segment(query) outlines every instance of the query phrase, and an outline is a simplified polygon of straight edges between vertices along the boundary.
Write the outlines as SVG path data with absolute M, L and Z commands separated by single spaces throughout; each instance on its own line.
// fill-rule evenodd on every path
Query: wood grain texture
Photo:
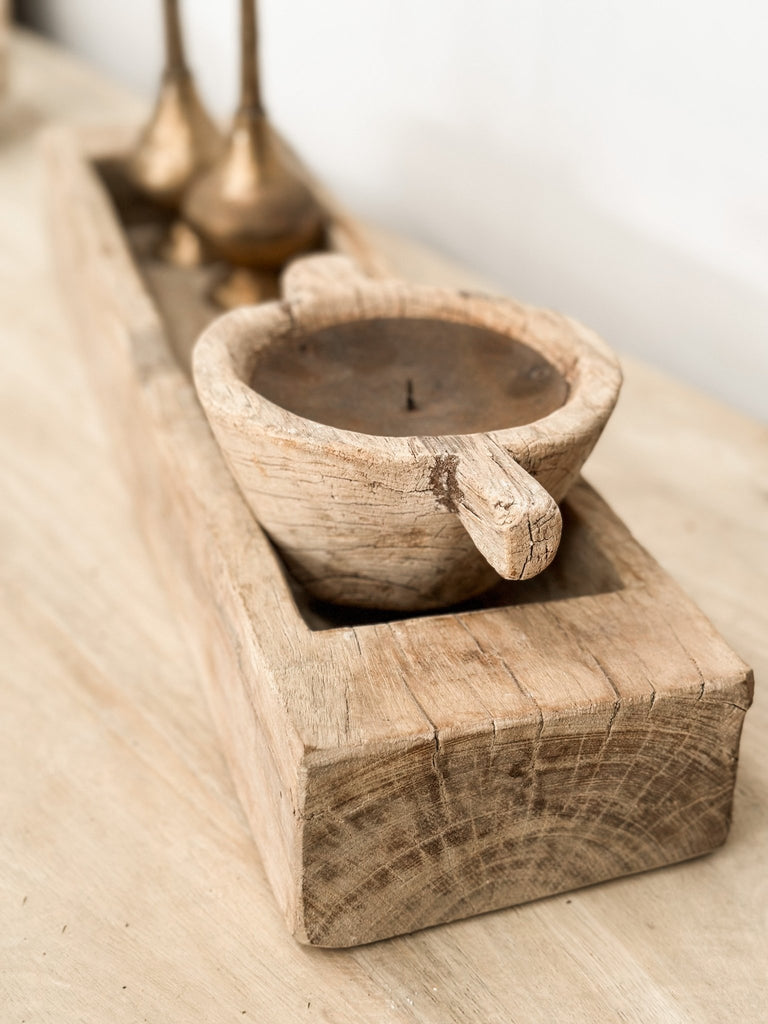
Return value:
M 728 843 L 713 856 L 353 950 L 336 952 L 301 948 L 287 934 L 236 798 L 188 648 L 131 517 L 133 500 L 121 480 L 84 367 L 77 335 L 70 331 L 51 273 L 33 128 L 51 115 L 76 120 L 143 115 L 139 105 L 102 76 L 26 36 L 16 36 L 11 102 L 0 112 L 0 250 L 10 256 L 0 264 L 1 338 L 6 356 L 0 386 L 0 464 L 5 487 L 0 516 L 3 559 L 0 767 L 4 827 L 0 835 L 0 889 L 4 927 L 0 987 L 7 1019 L 132 1024 L 137 1020 L 294 1021 L 534 1024 L 630 1021 L 642 1024 L 719 1024 L 724 1018 L 762 1024 L 768 991 L 764 969 L 768 780 L 764 751 L 768 717 L 760 685 L 742 739 L 733 828 Z M 622 400 L 590 463 L 590 476 L 664 566 L 680 581 L 763 679 L 767 670 L 768 548 L 761 481 L 768 477 L 766 428 L 628 358 Z M 378 230 L 375 243 L 399 272 L 421 279 L 477 288 L 483 282 L 427 251 Z
M 616 358 L 591 331 L 562 316 L 502 298 L 363 275 L 347 258 L 319 255 L 296 261 L 284 276 L 284 301 L 236 310 L 211 324 L 195 346 L 194 368 L 197 391 L 223 453 L 251 508 L 302 585 L 320 600 L 367 607 L 415 610 L 443 607 L 476 595 L 499 578 L 526 579 L 546 568 L 557 550 L 561 523 L 556 503 L 564 497 L 599 437 L 618 396 L 621 378 Z M 421 436 L 407 425 L 407 409 L 395 434 L 386 432 L 392 416 L 374 413 L 378 374 L 395 373 L 401 352 L 378 328 L 385 321 L 412 331 L 411 345 L 421 377 L 440 376 L 440 360 L 450 360 L 449 335 L 432 342 L 432 328 L 443 324 L 474 331 L 469 349 L 477 355 L 474 385 L 456 383 L 457 392 L 434 426 L 440 436 Z M 561 401 L 536 420 L 514 423 L 516 401 L 510 396 L 496 412 L 498 428 L 481 434 L 475 422 L 464 435 L 456 433 L 463 407 L 481 406 L 492 369 L 478 364 L 496 339 L 523 348 L 538 371 L 537 357 L 564 386 Z M 303 404 L 303 390 L 319 391 L 305 375 L 306 358 L 319 363 L 318 337 L 347 324 L 356 331 L 337 338 L 320 371 L 357 359 L 352 387 L 359 416 L 367 416 L 363 431 L 341 429 L 335 422 L 333 395 L 318 411 L 323 419 L 310 419 L 262 394 L 262 377 L 269 386 L 275 349 L 295 368 L 295 400 Z M 518 389 L 515 365 L 505 367 L 510 386 Z
M 293 934 L 304 943 L 336 947 L 360 944 L 696 856 L 724 842 L 728 829 L 740 730 L 751 695 L 751 673 L 586 485 L 575 487 L 567 504 L 585 542 L 611 564 L 614 582 L 610 592 L 518 603 L 512 589 L 507 606 L 391 622 L 384 620 L 313 631 L 300 614 L 280 564 L 230 478 L 187 377 L 177 362 L 102 183 L 71 133 L 56 132 L 47 139 L 58 261 L 84 344 L 157 561 L 193 642 L 230 764 L 274 891 Z M 629 665 L 612 641 L 618 635 L 632 647 Z M 226 317 L 228 324 L 256 315 L 249 310 Z M 282 308 L 271 305 L 264 315 L 282 316 Z

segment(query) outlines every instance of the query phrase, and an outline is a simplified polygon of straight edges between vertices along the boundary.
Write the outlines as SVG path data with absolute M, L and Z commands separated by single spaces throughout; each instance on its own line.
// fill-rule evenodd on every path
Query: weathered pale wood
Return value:
M 727 845 L 710 857 L 352 950 L 332 952 L 299 947 L 285 929 L 237 801 L 189 650 L 131 518 L 132 497 L 121 482 L 84 369 L 78 335 L 71 331 L 51 274 L 33 126 L 53 115 L 77 119 L 145 115 L 138 103 L 104 77 L 30 37 L 16 35 L 11 101 L 0 114 L 5 142 L 0 160 L 0 291 L 3 373 L 0 377 L 0 535 L 3 551 L 0 615 L 0 777 L 3 781 L 0 862 L 4 941 L 0 977 L 3 1010 L 8 1019 L 130 1024 L 140 1021 L 332 1021 L 336 1024 L 368 1022 L 579 1024 L 720 1024 L 725 1019 L 761 1024 L 768 999 L 765 865 L 768 846 L 768 768 L 764 754 L 768 725 L 764 687 L 758 685 L 742 738 L 733 827 Z M 762 484 L 768 472 L 768 437 L 762 425 L 628 358 L 622 399 L 589 464 L 589 474 L 649 548 L 698 601 L 763 680 L 768 668 L 768 550 Z M 407 241 L 376 231 L 376 242 L 397 272 L 418 279 L 478 288 L 470 273 Z M 631 644 L 613 639 L 630 670 Z M 447 707 L 455 686 L 441 689 Z
M 271 622 L 276 628 L 268 662 L 284 671 L 291 669 L 291 629 L 278 626 L 292 604 L 285 583 L 261 533 L 242 502 L 213 442 L 191 385 L 173 356 L 150 298 L 137 277 L 104 188 L 83 159 L 78 142 L 64 131 L 49 135 L 53 222 L 66 290 L 79 315 L 85 339 L 97 347 L 91 352 L 96 389 L 106 400 L 123 466 L 140 498 L 139 509 L 147 534 L 158 541 L 156 555 L 191 630 L 201 635 L 198 655 L 206 679 L 223 680 L 239 676 L 237 647 L 226 638 Z M 305 740 L 271 688 L 256 699 L 257 675 L 250 696 L 246 689 L 211 698 L 218 723 L 230 742 L 233 774 L 241 778 L 243 802 L 254 820 L 269 820 L 272 853 L 264 859 L 270 880 L 286 913 L 295 914 L 296 835 L 291 816 L 297 811 L 299 767 Z M 219 538 L 236 539 L 236 558 L 243 568 L 234 590 L 223 560 L 216 554 Z M 199 544 L 194 555 L 187 549 L 187 532 L 192 528 Z M 200 558 L 190 577 L 185 570 Z M 266 733 L 254 744 L 255 730 Z M 262 667 L 257 660 L 251 671 L 257 674 Z
M 562 552 L 555 584 L 544 575 L 494 597 L 498 607 L 392 622 L 313 618 L 314 630 L 302 617 L 274 553 L 251 516 L 224 465 L 190 384 L 164 340 L 164 330 L 112 211 L 107 194 L 70 134 L 58 133 L 48 141 L 59 262 L 78 315 L 87 359 L 96 370 L 153 549 L 194 644 L 234 776 L 273 888 L 293 933 L 302 941 L 325 946 L 354 945 L 695 856 L 722 844 L 728 829 L 740 729 L 751 695 L 749 671 L 587 486 L 576 486 L 568 500 L 570 546 Z M 621 657 L 621 643 L 632 647 L 629 662 Z
M 240 309 L 213 322 L 195 346 L 194 368 L 197 390 L 224 455 L 251 508 L 304 588 L 321 600 L 366 607 L 415 610 L 443 607 L 474 596 L 498 578 L 526 579 L 545 569 L 557 550 L 561 525 L 558 507 L 595 444 L 617 399 L 621 377 L 616 359 L 596 336 L 567 318 L 507 299 L 366 276 L 347 258 L 317 255 L 294 262 L 285 275 L 283 301 Z M 413 388 L 423 409 L 411 410 Z

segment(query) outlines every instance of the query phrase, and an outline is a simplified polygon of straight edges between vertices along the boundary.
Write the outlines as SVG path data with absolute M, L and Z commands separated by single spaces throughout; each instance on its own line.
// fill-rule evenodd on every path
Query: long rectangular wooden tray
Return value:
M 716 848 L 727 835 L 741 726 L 751 698 L 751 673 L 591 488 L 581 481 L 566 502 L 564 540 L 554 565 L 532 582 L 501 585 L 483 601 L 438 615 L 399 617 L 317 607 L 292 583 L 224 466 L 188 375 L 190 344 L 216 311 L 203 298 L 216 267 L 183 270 L 162 265 L 151 256 L 164 224 L 119 178 L 119 159 L 132 135 L 122 130 L 77 135 L 59 128 L 45 140 L 56 252 L 64 289 L 147 536 L 198 663 L 240 795 L 273 888 L 292 932 L 301 941 L 330 947 L 358 944 L 689 858 Z M 329 242 L 375 274 L 378 262 L 353 224 L 336 212 Z

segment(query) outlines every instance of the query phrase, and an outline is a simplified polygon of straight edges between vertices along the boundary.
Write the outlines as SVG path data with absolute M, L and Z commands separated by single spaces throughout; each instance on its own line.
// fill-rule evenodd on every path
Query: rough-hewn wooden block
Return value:
M 199 299 L 207 269 L 191 272 L 160 266 L 146 256 L 158 227 L 133 206 L 117 214 L 95 164 L 125 141 L 113 136 L 84 147 L 64 132 L 47 139 L 57 256 L 87 357 L 114 431 L 150 542 L 199 663 L 236 783 L 274 891 L 298 940 L 328 947 L 360 943 L 696 856 L 721 844 L 727 835 L 741 726 L 751 695 L 751 673 L 586 483 L 577 484 L 565 505 L 563 543 L 553 566 L 531 581 L 500 586 L 484 601 L 446 614 L 378 620 L 374 614 L 312 606 L 290 582 L 224 466 L 186 372 L 190 341 L 213 312 Z M 371 256 L 341 222 L 336 244 L 366 263 Z

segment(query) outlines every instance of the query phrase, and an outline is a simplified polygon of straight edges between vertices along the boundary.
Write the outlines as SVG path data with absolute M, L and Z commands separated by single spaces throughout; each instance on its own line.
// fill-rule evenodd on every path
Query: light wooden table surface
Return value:
M 335 952 L 300 947 L 286 934 L 233 792 L 198 681 L 132 517 L 130 498 L 116 470 L 52 276 L 34 131 L 52 118 L 113 120 L 140 114 L 139 104 L 94 72 L 26 36 L 15 37 L 11 92 L 0 109 L 0 333 L 3 355 L 0 407 L 2 585 L 0 685 L 0 1021 L 33 1022 L 334 1022 L 760 1022 L 768 1020 L 768 708 L 763 687 L 768 669 L 768 430 L 756 423 L 628 359 L 623 397 L 587 473 L 640 539 L 703 607 L 729 642 L 757 671 L 756 701 L 746 720 L 731 837 L 723 849 L 700 860 L 359 949 Z M 469 275 L 398 239 L 376 235 L 394 264 L 419 279 L 466 283 Z

